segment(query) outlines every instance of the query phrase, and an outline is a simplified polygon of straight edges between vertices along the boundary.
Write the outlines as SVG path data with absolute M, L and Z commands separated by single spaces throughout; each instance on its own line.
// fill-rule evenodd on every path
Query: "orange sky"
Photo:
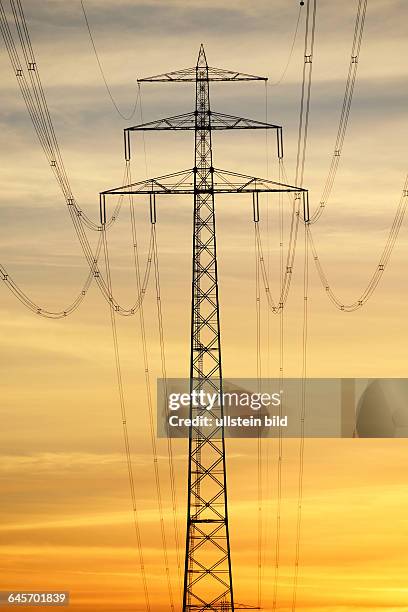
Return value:
M 31 315 L 3 286 L 1 296 L 2 391 L 0 441 L 1 462 L 0 589 L 70 590 L 74 612 L 145 611 L 133 528 L 107 305 L 94 286 L 82 307 L 69 318 L 54 322 Z M 408 611 L 406 440 L 307 440 L 305 444 L 303 514 L 297 611 L 319 612 Z M 313 233 L 333 284 L 346 301 L 357 296 L 374 269 L 387 236 L 406 171 L 407 6 L 400 1 L 370 0 L 354 102 L 344 155 L 331 202 Z M 286 62 L 299 3 L 239 0 L 232 6 L 213 0 L 204 7 L 196 0 L 147 0 L 143 2 L 90 0 L 86 3 L 109 80 L 124 110 L 133 104 L 136 77 L 194 65 L 200 42 L 205 41 L 209 64 L 277 78 Z M 33 133 L 3 46 L 0 58 L 2 105 L 0 119 L 7 146 L 0 151 L 1 213 L 0 260 L 33 300 L 57 309 L 73 297 L 86 276 L 86 266 L 56 186 Z M 122 129 L 130 124 L 114 114 L 97 70 L 78 4 L 37 0 L 24 3 L 51 111 L 72 184 L 80 204 L 96 219 L 99 191 L 119 185 L 123 174 Z M 405 279 L 408 248 L 405 224 L 388 268 L 373 298 L 362 310 L 352 314 L 338 312 L 329 302 L 310 266 L 309 376 L 406 377 L 407 321 Z M 254 256 L 250 198 L 220 198 L 217 207 L 224 374 L 230 378 L 256 376 Z M 319 5 L 309 145 L 305 176 L 313 210 L 318 204 L 334 143 L 348 63 L 356 1 Z M 118 327 L 146 570 L 153 612 L 168 612 L 149 434 L 138 319 L 118 320 Z M 189 368 L 191 201 L 187 197 L 160 202 L 157 226 L 169 376 L 185 376 Z M 257 586 L 257 444 L 249 440 L 228 441 L 229 506 L 236 601 L 255 606 Z M 290 611 L 294 567 L 298 462 L 298 441 L 284 442 L 281 555 L 277 610 Z M 300 39 L 283 84 L 269 90 L 268 120 L 284 125 L 286 166 L 291 181 L 294 174 L 302 49 Z M 272 612 L 276 513 L 276 440 L 263 443 L 263 610 Z M 214 137 L 216 166 L 249 174 L 267 174 L 265 134 L 229 133 Z M 155 176 L 191 166 L 192 135 L 167 133 L 147 136 L 147 173 Z M 301 239 L 285 320 L 285 375 L 301 375 L 302 248 Z M 120 302 L 131 302 L 134 295 L 129 214 L 125 207 L 109 238 L 112 251 L 114 287 Z M 218 85 L 211 99 L 216 110 L 265 120 L 264 85 Z M 142 90 L 144 121 L 191 110 L 194 89 L 153 86 Z M 179 610 L 179 593 L 165 441 L 159 440 L 159 458 L 173 589 Z M 145 310 L 152 381 L 159 375 L 159 352 L 153 286 L 146 296 Z M 186 467 L 186 442 L 175 441 L 179 533 L 184 541 Z M 272 288 L 277 293 L 279 261 L 277 215 L 270 199 L 270 252 Z M 271 314 L 269 359 L 264 341 L 264 374 L 278 375 L 279 325 Z M 146 257 L 148 229 L 146 202 L 140 198 L 137 218 L 142 262 Z M 146 176 L 142 141 L 135 140 L 133 174 L 139 181 Z M 277 179 L 272 142 L 268 177 Z M 265 200 L 261 203 L 262 231 L 266 233 Z M 263 303 L 262 328 L 265 337 L 268 316 Z

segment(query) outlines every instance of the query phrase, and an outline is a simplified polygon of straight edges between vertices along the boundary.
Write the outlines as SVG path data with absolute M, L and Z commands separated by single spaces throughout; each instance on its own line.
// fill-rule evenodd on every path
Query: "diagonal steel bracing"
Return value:
M 242 193 L 252 194 L 255 223 L 259 220 L 258 195 L 263 192 L 287 192 L 302 199 L 304 220 L 309 221 L 308 192 L 304 189 L 260 178 L 219 169 L 213 166 L 212 130 L 225 129 L 275 129 L 277 134 L 277 150 L 279 159 L 283 156 L 282 130 L 280 126 L 211 111 L 210 103 L 210 81 L 259 81 L 265 78 L 208 66 L 203 46 L 201 46 L 196 66 L 143 79 L 140 82 L 194 82 L 196 89 L 196 106 L 193 112 L 162 119 L 125 129 L 125 159 L 131 160 L 131 135 L 137 131 L 150 130 L 193 130 L 195 135 L 193 168 L 107 190 L 100 194 L 101 223 L 106 223 L 106 206 L 110 196 L 124 194 L 149 194 L 151 222 L 156 223 L 156 195 L 192 194 L 194 199 L 193 214 L 193 254 L 191 320 L 190 391 L 222 392 L 222 372 L 220 326 L 219 289 L 217 263 L 215 194 Z M 189 432 L 188 477 L 188 494 L 183 612 L 229 612 L 245 608 L 234 602 L 228 515 L 226 465 L 224 431 L 222 426 L 215 427 L 210 434 L 193 425 Z M 191 403 L 190 414 L 192 418 L 206 414 L 219 419 L 224 415 L 222 403 L 211 408 Z

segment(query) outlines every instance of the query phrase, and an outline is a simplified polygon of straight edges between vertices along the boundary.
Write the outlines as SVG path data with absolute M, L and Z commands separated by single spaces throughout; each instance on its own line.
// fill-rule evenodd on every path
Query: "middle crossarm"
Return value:
M 283 142 L 282 127 L 277 125 L 251 119 L 210 111 L 208 118 L 208 126 L 203 127 L 213 130 L 250 129 L 275 129 L 277 133 L 278 158 L 283 158 Z M 129 161 L 131 154 L 130 137 L 130 133 L 136 131 L 195 130 L 195 112 L 188 113 L 160 119 L 127 128 L 124 130 L 125 150 L 125 158 Z
M 214 193 L 251 193 L 256 194 L 264 192 L 283 192 L 294 193 L 296 197 L 302 197 L 303 203 L 304 221 L 309 221 L 309 214 L 308 191 L 302 188 L 252 176 L 214 168 L 213 172 L 214 176 L 213 187 Z M 113 195 L 144 194 L 154 196 L 164 194 L 171 195 L 194 194 L 194 168 L 149 179 L 107 190 L 100 194 L 101 210 L 101 215 L 106 215 L 106 197 Z

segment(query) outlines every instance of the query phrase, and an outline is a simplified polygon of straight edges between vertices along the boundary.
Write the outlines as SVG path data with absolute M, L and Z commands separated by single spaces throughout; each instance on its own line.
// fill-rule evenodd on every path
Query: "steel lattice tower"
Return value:
M 202 610 L 209 604 L 216 610 L 223 604 L 224 609 L 234 609 L 227 503 L 225 452 L 223 429 L 207 434 L 196 428 L 190 431 L 189 445 L 188 494 L 188 507 L 183 610 Z M 222 378 L 215 217 L 215 209 L 208 65 L 203 47 L 201 47 L 196 68 L 195 155 L 194 178 L 193 272 L 192 287 L 192 318 L 190 378 L 191 391 L 209 390 L 212 385 L 215 392 L 222 390 Z M 206 406 L 192 407 L 190 411 L 193 418 L 206 412 Z M 222 405 L 212 411 L 215 416 L 222 416 Z
M 222 391 L 222 374 L 216 238 L 215 193 L 246 193 L 252 195 L 253 221 L 259 222 L 259 192 L 293 192 L 296 198 L 303 197 L 303 213 L 305 221 L 309 219 L 307 190 L 267 180 L 218 169 L 213 166 L 212 131 L 224 129 L 276 129 L 278 157 L 283 158 L 282 127 L 275 125 L 212 111 L 210 107 L 210 81 L 265 81 L 266 78 L 208 66 L 204 49 L 201 45 L 196 66 L 139 80 L 139 82 L 194 82 L 196 89 L 195 111 L 124 129 L 125 157 L 129 162 L 131 154 L 130 136 L 133 131 L 150 130 L 192 130 L 195 134 L 194 168 L 103 191 L 100 197 L 101 223 L 106 223 L 106 201 L 108 196 L 124 194 L 149 194 L 151 223 L 156 223 L 156 195 L 192 194 L 194 198 L 190 386 L 190 391 Z M 189 433 L 188 478 L 188 495 L 183 612 L 203 611 L 229 612 L 242 607 L 234 603 L 228 518 L 224 429 L 220 427 L 206 434 L 198 427 L 191 427 Z M 190 417 L 209 413 L 206 406 L 191 403 Z M 210 413 L 215 417 L 223 416 L 223 404 L 214 407 Z

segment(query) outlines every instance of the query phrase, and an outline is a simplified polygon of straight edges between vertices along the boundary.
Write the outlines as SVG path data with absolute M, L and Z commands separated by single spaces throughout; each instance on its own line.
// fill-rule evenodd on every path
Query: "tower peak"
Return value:
M 200 46 L 197 63 L 197 67 L 208 67 L 206 56 L 203 43 Z

